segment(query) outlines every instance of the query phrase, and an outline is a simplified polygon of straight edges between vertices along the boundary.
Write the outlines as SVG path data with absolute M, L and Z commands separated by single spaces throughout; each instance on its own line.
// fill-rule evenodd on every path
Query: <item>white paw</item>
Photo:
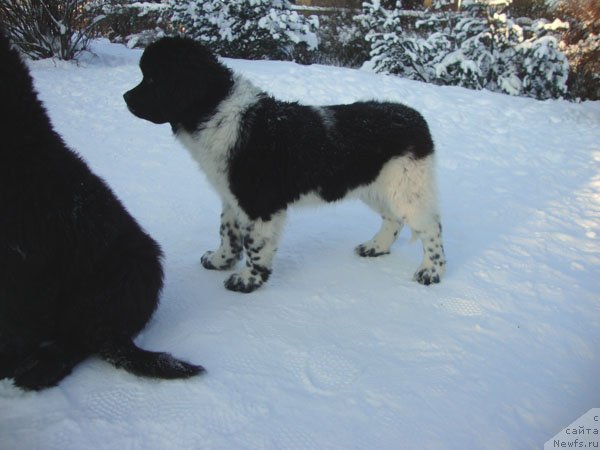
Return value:
M 384 255 L 389 254 L 389 250 L 381 247 L 377 245 L 371 241 L 358 245 L 355 249 L 355 253 L 362 257 L 376 257 Z
M 246 267 L 241 271 L 230 276 L 225 282 L 225 287 L 229 290 L 237 292 L 248 293 L 252 292 L 264 284 L 269 277 L 271 270 L 264 267 L 254 265 L 256 266 Z
M 236 264 L 239 258 L 233 255 L 228 255 L 222 252 L 218 251 L 207 251 L 201 258 L 201 263 L 204 268 L 211 270 L 227 270 L 233 268 Z

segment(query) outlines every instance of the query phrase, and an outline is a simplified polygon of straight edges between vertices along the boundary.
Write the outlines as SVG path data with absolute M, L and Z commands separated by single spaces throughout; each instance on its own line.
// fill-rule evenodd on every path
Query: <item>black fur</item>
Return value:
M 217 105 L 228 93 L 233 83 L 230 71 L 219 63 L 213 54 L 204 47 L 191 40 L 175 38 L 165 38 L 152 46 L 161 48 L 160 54 L 161 60 L 157 61 L 143 55 L 140 61 L 140 68 L 145 75 L 137 91 L 125 94 L 129 108 L 135 115 L 143 115 L 145 119 L 159 124 L 169 122 L 192 132 L 196 129 L 197 125 L 210 116 Z M 144 95 L 138 95 L 143 89 Z M 197 77 L 202 73 L 202 78 Z
M 315 191 L 324 201 L 333 202 L 342 199 L 351 190 L 369 184 L 375 180 L 384 164 L 394 157 L 410 153 L 417 159 L 433 153 L 433 144 L 424 120 L 416 111 L 403 105 L 390 103 L 368 102 L 322 107 L 321 111 L 335 119 L 335 127 L 327 127 L 320 114 L 312 107 L 278 101 L 269 97 L 263 99 L 247 111 L 238 147 L 230 156 L 229 184 L 241 207 L 252 220 L 260 219 L 267 220 L 275 213 L 282 210 L 305 194 Z
M 90 171 L 84 161 L 67 148 L 59 135 L 55 132 L 44 108 L 37 97 L 27 68 L 0 29 L 0 251 L 0 378 L 14 378 L 15 384 L 26 389 L 39 389 L 55 385 L 86 357 L 95 353 L 136 374 L 166 378 L 188 377 L 201 372 L 201 367 L 178 361 L 169 355 L 153 353 L 137 348 L 131 341 L 147 323 L 157 306 L 163 282 L 160 247 L 142 229 L 104 182 Z

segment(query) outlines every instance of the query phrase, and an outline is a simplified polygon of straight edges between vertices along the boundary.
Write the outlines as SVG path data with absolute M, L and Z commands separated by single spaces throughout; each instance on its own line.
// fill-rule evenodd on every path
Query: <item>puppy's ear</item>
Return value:
M 218 63 L 218 59 L 215 53 L 207 46 L 197 41 L 191 41 L 192 50 L 195 54 L 195 58 L 199 60 L 203 60 L 207 62 L 211 62 Z
M 181 57 L 182 65 L 188 73 L 193 78 L 192 82 L 200 89 L 205 91 L 204 95 L 211 97 L 214 95 L 218 96 L 222 95 L 231 87 L 233 76 L 231 70 L 221 63 L 213 52 L 207 47 L 201 43 L 187 38 L 182 38 L 181 46 L 185 54 Z
M 208 47 L 201 43 L 187 38 L 182 38 L 179 42 L 178 51 L 180 54 L 179 61 L 182 67 L 194 69 L 204 69 L 213 68 L 220 65 L 217 56 Z

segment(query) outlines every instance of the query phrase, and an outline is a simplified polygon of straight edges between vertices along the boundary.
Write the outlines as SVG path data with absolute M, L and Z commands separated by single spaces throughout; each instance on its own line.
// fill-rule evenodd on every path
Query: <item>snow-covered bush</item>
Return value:
M 555 98 L 563 97 L 567 92 L 567 83 L 569 68 L 567 58 L 559 49 L 558 40 L 552 36 L 545 36 L 536 39 L 525 41 L 518 46 L 517 58 L 515 66 L 523 71 L 519 77 L 522 81 L 521 91 L 528 96 L 540 99 Z
M 156 1 L 118 0 L 91 0 L 86 5 L 87 9 L 97 15 L 101 15 L 105 17 L 99 28 L 100 33 L 115 42 L 125 42 L 129 47 L 138 46 L 145 46 L 164 35 L 173 32 L 169 21 L 171 12 L 169 0 Z
M 354 15 L 352 11 L 340 9 L 341 10 L 321 16 L 319 17 L 319 26 L 317 30 L 318 44 L 318 48 L 312 52 L 311 63 L 315 63 L 347 67 L 360 67 L 363 63 L 369 59 L 369 46 L 365 38 L 367 30 L 362 27 L 359 22 L 354 20 Z
M 550 24 L 545 20 L 522 20 L 520 24 L 506 15 L 476 4 L 459 13 L 451 11 L 434 11 L 415 22 L 412 29 L 402 26 L 403 11 L 398 2 L 395 9 L 390 10 L 383 8 L 378 0 L 363 2 L 363 13 L 358 19 L 370 28 L 366 38 L 371 44 L 371 59 L 375 70 L 438 84 L 461 86 L 474 89 L 486 89 L 516 95 L 528 96 L 541 99 L 561 97 L 566 94 L 567 88 L 568 63 L 551 32 L 563 25 L 560 21 Z
M 104 17 L 91 15 L 86 8 L 87 0 L 0 0 L 0 23 L 10 35 L 12 40 L 25 54 L 35 59 L 54 57 L 66 60 L 72 59 L 81 51 L 87 47 L 91 31 Z
M 286 0 L 172 0 L 173 15 L 172 22 L 184 34 L 207 44 L 216 52 L 224 56 L 251 59 L 291 59 L 297 47 L 316 48 L 317 40 L 314 32 L 319 20 L 315 17 L 307 18 L 292 10 L 290 3 Z

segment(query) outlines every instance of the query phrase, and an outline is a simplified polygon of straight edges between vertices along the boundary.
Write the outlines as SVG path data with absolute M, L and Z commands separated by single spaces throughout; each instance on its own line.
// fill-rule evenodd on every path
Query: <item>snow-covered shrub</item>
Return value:
M 156 1 L 152 2 L 132 0 L 90 0 L 86 6 L 87 9 L 97 15 L 101 15 L 105 17 L 99 28 L 100 33 L 115 42 L 125 42 L 129 47 L 138 46 L 145 46 L 164 35 L 172 32 L 169 19 L 171 14 L 169 0 Z
M 90 37 L 90 33 L 103 17 L 90 15 L 85 7 L 88 0 L 0 0 L 0 22 L 9 34 L 14 44 L 18 46 L 25 54 L 35 59 L 54 57 L 66 60 L 73 59 L 78 53 L 86 48 Z
M 316 63 L 346 67 L 360 67 L 363 63 L 369 59 L 369 46 L 365 38 L 366 30 L 361 26 L 359 22 L 355 21 L 353 12 L 341 9 L 331 14 L 324 15 L 319 18 L 319 26 L 317 30 L 318 44 L 318 48 L 313 51 L 311 62 Z
M 567 83 L 569 67 L 565 54 L 558 49 L 558 40 L 552 36 L 544 36 L 537 39 L 524 41 L 518 48 L 517 56 L 518 58 L 516 66 L 524 70 L 520 77 L 522 81 L 521 91 L 528 96 L 542 99 L 563 97 L 567 92 Z
M 359 18 L 369 29 L 366 37 L 371 46 L 371 60 L 375 70 L 442 85 L 455 85 L 475 89 L 487 89 L 514 95 L 530 96 L 541 99 L 561 97 L 567 92 L 568 61 L 559 49 L 557 39 L 551 35 L 552 31 L 564 25 L 560 22 L 550 24 L 545 20 L 522 20 L 520 24 L 505 14 L 474 4 L 463 12 L 445 11 L 431 11 L 428 15 L 416 20 L 412 28 L 403 26 L 402 18 L 405 13 L 398 4 L 393 10 L 382 8 L 378 0 L 363 2 L 363 13 Z
M 301 46 L 314 49 L 318 44 L 314 31 L 318 24 L 318 19 L 314 17 L 307 18 L 292 10 L 290 3 L 286 0 L 172 0 L 173 15 L 172 22 L 184 34 L 207 44 L 216 52 L 224 56 L 251 59 L 292 59 L 296 47 Z
M 396 74 L 428 82 L 428 76 L 422 73 L 422 69 L 431 55 L 428 51 L 431 47 L 421 45 L 422 43 L 404 33 L 401 20 L 401 0 L 396 1 L 394 8 L 390 9 L 383 6 L 380 0 L 363 1 L 362 13 L 354 18 L 367 33 L 365 38 L 370 44 L 370 57 L 376 71 Z

